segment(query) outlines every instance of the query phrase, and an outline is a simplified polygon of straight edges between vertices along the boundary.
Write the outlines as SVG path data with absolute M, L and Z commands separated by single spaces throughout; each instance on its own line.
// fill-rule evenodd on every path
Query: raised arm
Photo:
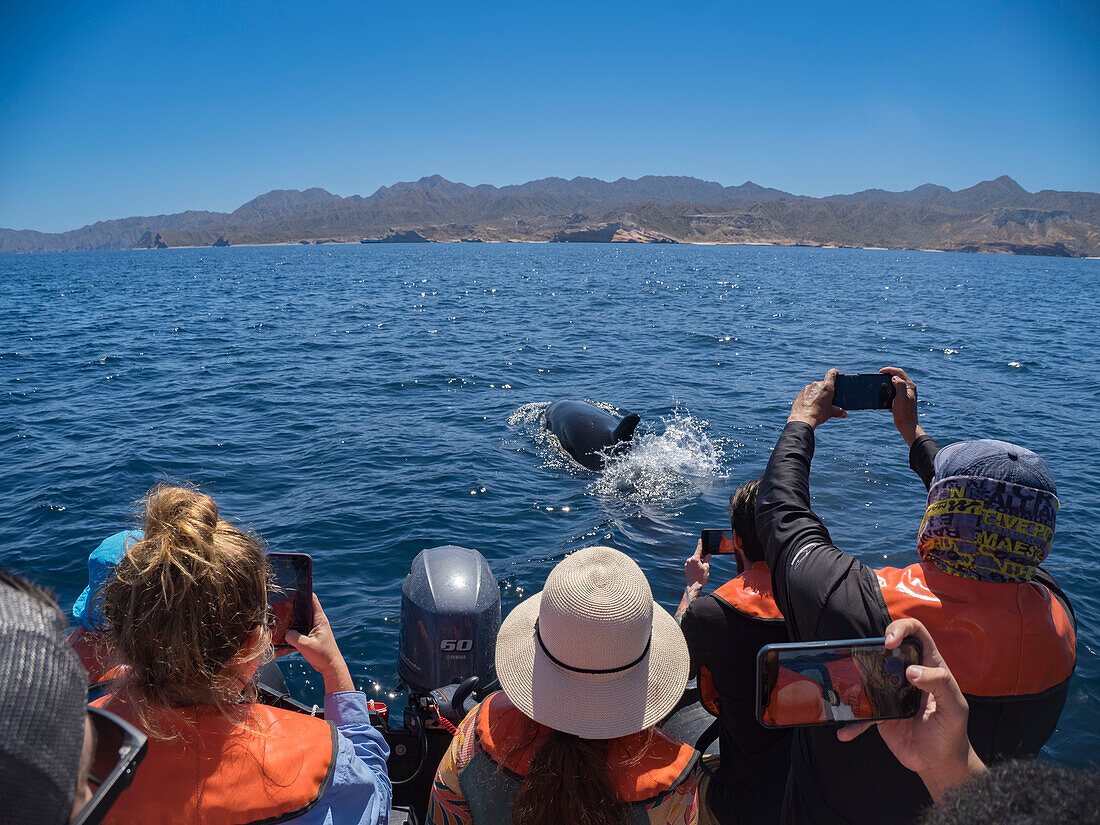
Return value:
M 837 370 L 830 370 L 824 380 L 805 386 L 796 400 L 764 474 L 756 505 L 756 524 L 772 574 L 774 592 L 793 640 L 821 640 L 880 635 L 885 628 L 887 615 L 873 570 L 833 546 L 828 530 L 810 507 L 809 471 L 815 445 L 814 428 L 832 418 L 844 418 L 846 413 L 832 404 L 833 386 Z
M 891 408 L 895 427 L 910 448 L 909 459 L 910 466 L 920 477 L 927 488 L 931 486 L 934 475 L 934 459 L 940 448 L 932 438 L 928 436 L 918 422 L 917 403 L 917 391 L 915 383 L 903 369 L 895 367 L 883 367 L 879 373 L 891 376 L 896 394 Z

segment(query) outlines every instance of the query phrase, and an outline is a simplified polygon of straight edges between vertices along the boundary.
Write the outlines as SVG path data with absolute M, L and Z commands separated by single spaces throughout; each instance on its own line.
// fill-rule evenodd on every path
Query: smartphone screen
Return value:
M 890 409 L 896 392 L 893 386 L 891 376 L 878 373 L 852 375 L 840 374 L 836 376 L 833 400 L 833 404 L 846 410 Z
M 725 554 L 735 554 L 735 549 L 733 533 L 730 529 L 703 529 L 701 534 L 702 544 L 702 551 L 704 555 Z
M 313 629 L 312 577 L 312 558 L 306 554 L 284 553 L 269 553 L 268 558 L 273 571 L 274 587 L 269 595 L 269 608 L 275 620 L 271 643 L 277 647 L 286 647 L 285 636 L 287 630 L 292 629 L 302 634 L 307 634 Z
M 907 638 L 895 650 L 886 650 L 883 637 L 872 639 L 766 645 L 758 654 L 757 677 L 757 718 L 765 727 L 781 727 L 815 725 L 837 725 L 855 722 L 909 717 L 916 714 L 920 703 L 920 691 L 904 677 L 908 665 L 920 663 L 921 647 L 915 639 Z

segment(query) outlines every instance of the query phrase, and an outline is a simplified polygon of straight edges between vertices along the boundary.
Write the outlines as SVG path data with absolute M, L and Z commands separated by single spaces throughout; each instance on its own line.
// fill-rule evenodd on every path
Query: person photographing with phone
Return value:
M 1069 680 L 1077 660 L 1072 606 L 1050 576 L 1038 566 L 1051 549 L 1058 503 L 1056 487 L 1047 464 L 1031 451 L 1002 441 L 965 441 L 940 449 L 918 424 L 916 386 L 903 370 L 885 367 L 881 372 L 896 390 L 891 407 L 895 426 L 910 448 L 909 464 L 929 488 L 926 511 L 918 533 L 917 562 L 904 568 L 872 568 L 834 546 L 824 523 L 810 508 L 809 469 L 815 446 L 815 429 L 833 418 L 848 418 L 848 411 L 833 404 L 836 369 L 798 394 L 765 472 L 757 502 L 756 522 L 772 574 L 775 597 L 794 641 L 881 637 L 893 619 L 918 618 L 934 636 L 970 705 L 969 737 L 977 754 L 986 760 L 1008 756 L 1034 756 L 1053 732 L 1065 702 Z M 826 728 L 798 728 L 793 736 L 791 773 L 783 808 L 783 822 L 911 822 L 930 799 L 920 779 L 892 757 L 878 732 L 869 732 L 845 744 Z
M 391 785 L 385 768 L 389 750 L 380 733 L 370 725 L 365 696 L 355 688 L 320 602 L 312 595 L 313 623 L 308 635 L 287 629 L 285 638 L 325 680 L 325 720 L 257 703 L 251 677 L 269 655 L 274 614 L 268 608 L 272 569 L 259 539 L 222 519 L 214 500 L 192 488 L 162 485 L 152 489 L 144 500 L 142 538 L 129 544 L 103 589 L 102 610 L 110 647 L 126 664 L 112 692 L 93 703 L 132 723 L 149 736 L 149 752 L 133 785 L 120 797 L 104 821 L 110 823 L 151 822 L 165 823 L 218 822 L 385 823 L 390 809 Z
M 969 708 L 966 698 L 928 630 L 918 620 L 906 618 L 891 623 L 886 629 L 885 648 L 896 651 L 906 642 L 915 641 L 922 651 L 920 660 L 906 667 L 904 677 L 919 693 L 918 711 L 906 718 L 849 724 L 836 730 L 840 741 L 852 741 L 874 724 L 885 744 L 902 765 L 919 775 L 934 804 L 920 816 L 920 825 L 1054 825 L 1100 823 L 1100 776 L 1091 771 L 1071 770 L 1037 760 L 1010 760 L 985 766 L 968 739 Z
M 757 652 L 765 645 L 788 641 L 787 627 L 771 593 L 771 576 L 755 526 L 755 509 L 760 480 L 741 485 L 730 497 L 729 512 L 732 536 L 722 536 L 720 531 L 704 531 L 704 538 L 714 533 L 717 541 L 704 549 L 702 538 L 685 564 L 687 587 L 677 616 L 688 645 L 692 675 L 697 677 L 704 706 L 719 718 L 720 765 L 700 783 L 700 822 L 775 824 L 786 781 L 791 736 L 789 730 L 769 730 L 757 724 L 755 717 L 755 680 Z M 738 575 L 708 595 L 698 596 L 709 577 L 711 553 L 723 553 L 735 559 Z

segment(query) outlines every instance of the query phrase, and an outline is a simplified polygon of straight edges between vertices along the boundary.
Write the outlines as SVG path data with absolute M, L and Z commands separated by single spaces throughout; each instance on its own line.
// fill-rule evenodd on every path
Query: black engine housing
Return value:
M 485 558 L 478 551 L 451 545 L 425 549 L 416 556 L 402 587 L 398 675 L 413 693 L 426 693 L 443 686 L 461 682 L 476 675 L 482 688 L 495 683 L 495 645 L 501 622 L 500 589 Z

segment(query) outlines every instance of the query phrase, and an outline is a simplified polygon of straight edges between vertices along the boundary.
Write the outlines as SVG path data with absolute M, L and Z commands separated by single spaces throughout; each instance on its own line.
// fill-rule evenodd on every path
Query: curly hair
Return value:
M 111 643 L 130 666 L 122 687 L 137 694 L 144 702 L 162 706 L 212 704 L 223 710 L 240 700 L 242 688 L 229 665 L 250 660 L 268 648 L 266 617 L 270 570 L 261 539 L 223 520 L 213 499 L 193 487 L 157 485 L 142 499 L 144 538 L 131 545 L 103 590 L 103 613 Z M 259 644 L 244 650 L 250 633 L 260 628 Z
M 1097 825 L 1100 821 L 1100 775 L 1090 771 L 1074 770 L 1035 760 L 1013 760 L 990 766 L 988 772 L 950 790 L 942 801 L 928 810 L 920 821 L 920 825 L 1063 825 L 1070 823 L 1077 825 Z

